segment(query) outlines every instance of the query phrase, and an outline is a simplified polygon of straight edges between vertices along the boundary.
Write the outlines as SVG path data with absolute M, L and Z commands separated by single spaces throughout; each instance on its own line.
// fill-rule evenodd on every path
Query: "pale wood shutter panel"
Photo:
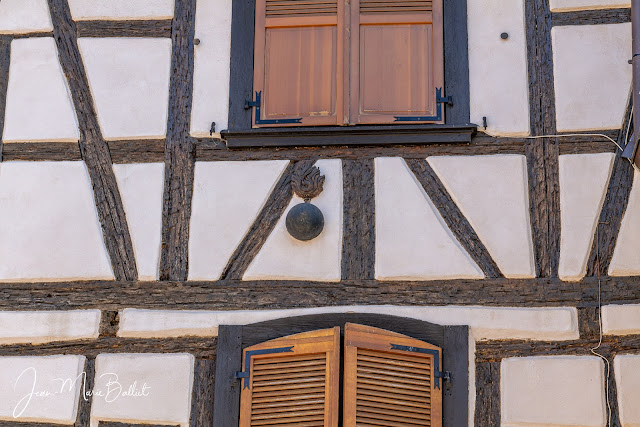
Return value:
M 344 0 L 257 0 L 255 24 L 254 92 L 261 94 L 260 116 L 257 121 L 254 111 L 254 127 L 277 126 L 304 126 L 342 124 L 344 120 L 344 47 L 345 27 Z
M 317 426 L 334 427 L 338 425 L 338 417 L 340 346 L 340 327 L 330 329 L 320 330 L 276 339 L 247 348 L 243 351 L 243 368 L 249 359 L 250 374 L 247 379 L 242 379 L 240 427 L 257 426 Z
M 442 426 L 442 406 L 441 379 L 436 376 L 436 369 L 442 366 L 441 349 L 430 344 L 399 334 L 371 327 L 346 323 L 345 329 L 344 384 L 344 427 L 363 426 Z
M 352 0 L 351 17 L 351 92 L 350 109 L 351 121 L 358 124 L 393 123 L 444 123 L 444 106 L 437 107 L 437 89 L 444 88 L 443 27 L 442 0 Z

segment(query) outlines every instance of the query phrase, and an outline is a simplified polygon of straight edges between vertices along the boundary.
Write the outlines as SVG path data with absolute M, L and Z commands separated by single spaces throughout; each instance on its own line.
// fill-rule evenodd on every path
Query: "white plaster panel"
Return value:
M 194 189 L 190 227 L 189 256 L 189 280 L 217 280 L 233 252 L 251 226 L 278 179 L 287 165 L 287 161 L 253 161 L 251 162 L 197 162 L 195 168 Z
M 456 203 L 465 215 L 503 273 L 507 277 L 522 278 L 535 277 L 534 260 L 528 201 L 528 188 L 525 156 L 516 155 L 497 155 L 493 156 L 450 156 L 432 157 L 427 160 L 438 175 Z
M 195 36 L 201 43 L 195 46 L 194 85 L 191 125 L 191 134 L 195 136 L 209 136 L 212 121 L 216 123 L 216 133 L 227 128 L 229 99 L 231 18 L 232 0 L 198 0 L 196 8 Z
M 590 130 L 599 129 L 614 129 L 620 127 L 629 93 L 631 81 L 631 66 L 627 63 L 631 55 L 631 23 L 611 24 L 554 27 L 551 32 L 553 48 L 554 76 L 557 127 L 558 131 Z
M 603 333 L 609 335 L 621 335 L 640 334 L 640 304 L 626 304 L 624 305 L 606 305 L 602 307 L 602 323 Z
M 640 240 L 640 173 L 636 170 L 634 173 L 634 178 L 628 204 L 622 220 L 620 229 L 616 245 L 609 268 L 608 274 L 612 276 L 627 276 L 640 274 L 640 252 L 638 249 L 638 243 Z
M 422 187 L 401 158 L 376 158 L 375 163 L 376 248 L 375 263 L 376 278 L 384 280 L 404 279 L 411 280 L 434 279 L 473 278 L 479 279 L 485 276 L 451 233 Z
M 113 166 L 126 214 L 136 259 L 139 277 L 142 280 L 155 280 L 158 276 L 158 267 L 160 254 L 162 225 L 162 210 L 164 179 L 164 163 L 150 163 L 148 164 L 119 164 Z
M 341 160 L 319 160 L 316 165 L 325 177 L 324 189 L 320 195 L 310 201 L 322 211 L 324 218 L 324 228 L 321 234 L 314 239 L 305 242 L 297 240 L 290 235 L 286 229 L 286 216 L 291 208 L 299 203 L 303 203 L 302 199 L 295 195 L 284 213 L 262 248 L 249 266 L 243 278 L 244 280 L 301 279 L 324 281 L 339 281 L 341 277 L 342 234 L 343 188 Z
M 606 192 L 615 154 L 611 153 L 564 155 L 559 158 L 560 201 L 561 221 L 561 241 L 559 271 L 560 278 L 564 280 L 580 280 L 586 273 L 586 265 L 593 241 L 596 225 Z
M 72 16 L 74 20 L 115 19 L 149 19 L 172 18 L 174 13 L 174 0 L 69 0 L 69 4 Z
M 619 8 L 630 7 L 631 5 L 630 1 L 626 0 L 550 0 L 549 2 L 551 11 L 569 11 L 590 9 Z
M 113 279 L 112 273 L 97 215 L 89 177 L 83 162 L 4 162 L 0 167 L 0 280 L 9 281 L 93 279 Z
M 35 31 L 49 31 L 53 29 L 50 15 L 47 3 L 47 0 L 0 0 L 0 33 L 23 33 Z
M 56 356 L 20 357 L 0 357 L 0 420 L 26 422 L 34 422 L 64 424 L 74 424 L 77 414 L 77 406 L 84 379 L 83 372 L 85 360 L 85 356 L 63 355 Z
M 614 370 L 616 383 L 620 421 L 623 427 L 640 427 L 640 405 L 637 403 L 640 402 L 640 355 L 619 355 L 614 358 Z
M 95 368 L 96 372 L 94 391 L 98 395 L 93 398 L 91 410 L 91 427 L 98 427 L 99 421 L 109 421 L 131 423 L 160 424 L 189 426 L 194 369 L 194 356 L 189 354 L 150 354 L 99 354 L 96 358 Z
M 0 344 L 39 343 L 54 341 L 85 339 L 92 339 L 98 337 L 101 314 L 100 310 L 76 310 L 74 311 L 6 311 L 0 312 Z
M 60 64 L 54 39 L 49 37 L 14 39 L 11 44 L 11 57 L 3 138 L 4 142 L 44 140 L 77 141 L 79 137 L 78 126 L 68 86 Z
M 581 427 L 592 426 L 605 426 L 604 364 L 600 358 L 593 356 L 545 356 L 541 357 L 507 358 L 501 362 L 501 399 L 502 427 L 526 426 L 577 426 Z
M 164 137 L 166 133 L 168 106 L 171 53 L 172 45 L 170 39 L 160 38 L 79 38 L 78 43 L 84 61 L 100 124 L 104 137 L 108 139 L 127 138 L 141 138 Z
M 344 306 L 275 310 L 200 311 L 123 309 L 120 313 L 118 336 L 125 337 L 147 337 L 218 336 L 218 325 L 239 325 L 297 316 L 332 313 L 373 313 L 406 317 L 443 325 L 470 325 L 472 337 L 476 340 L 504 339 L 570 340 L 579 338 L 577 322 L 577 311 L 573 308 L 495 308 L 468 306 L 458 306 L 432 307 L 377 305 L 373 306 Z
M 529 91 L 526 52 L 526 43 L 524 23 L 524 1 L 485 0 L 483 1 L 471 1 L 467 3 L 468 24 L 470 91 L 470 111 L 472 123 L 482 125 L 482 117 L 487 117 L 487 132 L 496 135 L 525 135 L 529 133 L 529 108 L 528 95 Z M 509 37 L 505 40 L 501 39 L 502 32 L 508 33 Z

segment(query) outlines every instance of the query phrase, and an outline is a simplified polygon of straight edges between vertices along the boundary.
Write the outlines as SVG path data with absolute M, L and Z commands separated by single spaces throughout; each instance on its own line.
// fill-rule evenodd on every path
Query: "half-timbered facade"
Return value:
M 630 2 L 617 0 L 0 0 L 0 425 L 171 425 L 176 426 L 337 425 L 526 426 L 640 426 L 640 179 L 627 146 L 632 134 Z

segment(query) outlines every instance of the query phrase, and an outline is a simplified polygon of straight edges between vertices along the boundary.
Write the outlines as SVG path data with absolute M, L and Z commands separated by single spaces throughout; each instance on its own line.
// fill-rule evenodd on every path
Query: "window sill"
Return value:
M 470 143 L 477 129 L 475 125 L 393 125 L 359 126 L 313 127 L 305 128 L 267 128 L 238 131 L 226 130 L 221 132 L 222 138 L 226 140 L 228 148 L 270 147 L 340 146 L 362 145 L 431 144 Z

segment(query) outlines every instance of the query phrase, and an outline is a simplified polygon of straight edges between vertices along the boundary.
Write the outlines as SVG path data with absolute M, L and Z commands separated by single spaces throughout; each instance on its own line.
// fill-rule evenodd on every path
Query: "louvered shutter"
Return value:
M 247 348 L 243 351 L 243 367 L 249 367 L 249 376 L 242 382 L 240 423 L 240 427 L 257 426 L 317 426 L 334 427 L 338 425 L 338 412 L 340 357 L 340 327 L 330 329 L 320 330 L 276 339 Z
M 430 344 L 402 335 L 376 328 L 348 323 L 345 327 L 344 386 L 344 426 L 442 426 L 442 398 L 440 380 L 436 375 L 441 364 L 441 349 Z
M 351 80 L 350 121 L 355 124 L 390 123 L 444 123 L 444 108 L 437 105 L 437 90 L 444 87 L 442 0 L 351 0 Z
M 254 127 L 274 126 L 319 125 L 342 124 L 344 120 L 344 47 L 345 27 L 344 0 L 257 0 L 255 26 L 254 95 L 260 94 L 261 104 L 254 115 Z

